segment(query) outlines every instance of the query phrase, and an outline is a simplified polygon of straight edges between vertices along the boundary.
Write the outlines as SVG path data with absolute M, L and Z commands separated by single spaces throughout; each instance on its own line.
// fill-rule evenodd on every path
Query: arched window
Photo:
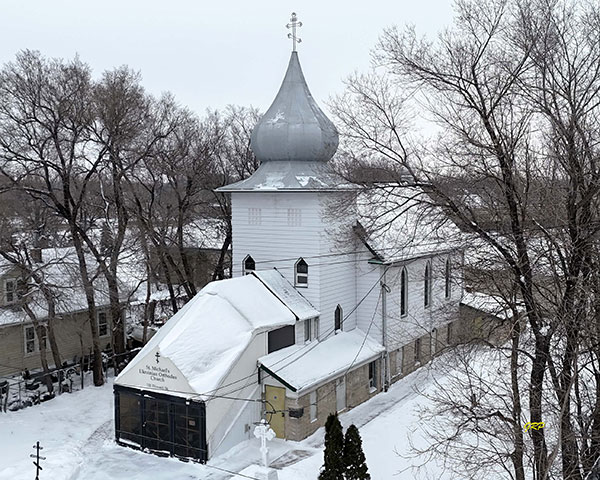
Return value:
M 343 311 L 341 305 L 337 305 L 334 316 L 335 330 L 336 332 L 342 330 L 343 315 Z
M 407 315 L 408 311 L 408 277 L 406 268 L 403 268 L 401 272 L 400 279 L 400 310 L 401 316 Z
M 445 298 L 448 299 L 451 297 L 451 262 L 449 258 L 446 260 L 445 267 Z
M 308 287 L 308 266 L 306 262 L 301 258 L 295 263 L 295 286 L 300 287 Z
M 429 307 L 431 303 L 431 296 L 432 278 L 431 263 L 428 261 L 425 267 L 424 278 L 424 307 Z
M 255 271 L 256 267 L 254 259 L 249 255 L 247 255 L 244 259 L 242 267 L 242 271 L 243 275 L 248 275 L 250 272 Z

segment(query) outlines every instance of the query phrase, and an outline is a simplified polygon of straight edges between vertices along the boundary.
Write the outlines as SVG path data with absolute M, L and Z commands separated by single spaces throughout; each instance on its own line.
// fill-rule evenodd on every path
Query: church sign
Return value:
M 174 364 L 169 358 L 162 356 L 159 350 L 155 349 L 144 357 L 142 361 L 137 363 L 134 368 L 128 371 L 120 378 L 118 383 L 125 385 L 156 390 L 169 391 L 176 393 L 192 393 L 192 390 L 183 374 Z

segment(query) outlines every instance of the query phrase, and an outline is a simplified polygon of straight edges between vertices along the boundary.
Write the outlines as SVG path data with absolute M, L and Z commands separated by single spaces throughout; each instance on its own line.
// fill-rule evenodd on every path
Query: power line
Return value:
M 324 337 L 316 343 L 311 343 L 305 344 L 298 349 L 274 363 L 276 365 L 295 355 L 303 349 L 309 349 L 306 353 L 316 347 L 320 341 L 323 341 L 330 337 L 335 331 L 335 325 L 333 329 L 329 329 L 324 332 Z M 346 321 L 358 308 L 366 299 L 377 285 L 380 283 L 384 275 L 387 271 L 388 267 L 384 272 L 367 292 L 355 306 L 344 317 L 341 322 L 342 326 Z M 213 390 L 208 393 L 220 390 L 227 387 L 245 380 L 254 376 L 257 372 L 252 372 L 254 373 L 226 385 L 220 386 Z M 246 387 L 245 387 L 228 392 L 228 394 L 236 392 Z M 286 366 L 274 371 L 276 373 Z
M 265 403 L 265 400 L 247 399 L 229 396 L 246 388 L 251 385 L 245 385 L 221 395 L 214 394 L 212 393 L 223 389 L 230 386 L 241 382 L 256 376 L 256 372 L 253 373 L 228 384 L 220 386 L 205 393 L 200 393 L 190 394 L 189 392 L 174 390 L 169 390 L 175 393 L 183 393 L 189 395 L 190 398 L 204 397 L 207 399 L 217 398 L 238 401 Z M 277 369 L 272 373 L 276 373 L 298 360 L 308 353 L 320 343 L 320 342 L 305 344 L 298 349 L 292 352 L 273 364 L 276 365 L 297 354 L 304 349 L 308 350 L 297 358 L 282 367 Z M 385 273 L 385 271 L 373 285 L 369 290 L 342 320 L 342 325 L 347 319 L 363 303 L 377 285 L 379 284 Z M 335 331 L 335 327 L 327 332 L 323 341 L 330 337 Z M 123 385 L 134 388 L 140 388 L 133 385 Z

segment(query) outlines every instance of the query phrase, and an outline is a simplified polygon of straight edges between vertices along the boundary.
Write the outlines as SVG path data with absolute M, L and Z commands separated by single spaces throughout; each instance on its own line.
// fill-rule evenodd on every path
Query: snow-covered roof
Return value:
M 270 161 L 262 163 L 258 169 L 248 178 L 233 184 L 218 188 L 218 192 L 257 191 L 278 191 L 282 190 L 303 191 L 326 191 L 357 188 L 335 175 L 326 163 L 313 161 Z
M 188 391 L 174 391 L 165 384 L 165 389 L 176 395 L 197 395 L 201 397 L 217 388 L 232 366 L 248 345 L 256 333 L 285 325 L 292 325 L 297 321 L 294 315 L 256 276 L 249 275 L 241 277 L 213 282 L 207 285 L 161 328 L 122 372 L 116 380 L 116 384 L 146 388 L 147 384 L 136 377 L 136 373 L 147 365 L 154 366 L 154 356 L 158 353 L 160 358 L 164 358 L 174 366 L 174 376 L 183 375 Z
M 505 300 L 500 297 L 480 292 L 474 292 L 464 291 L 461 303 L 462 304 L 488 314 L 501 318 L 508 318 L 512 317 L 512 312 Z
M 377 190 L 360 194 L 357 199 L 360 225 L 364 226 L 365 234 L 361 238 L 366 244 L 383 262 L 396 262 L 418 257 L 431 255 L 462 248 L 464 239 L 462 233 L 447 215 L 438 207 L 434 206 L 428 196 L 420 188 L 391 186 L 378 188 Z
M 83 311 L 88 307 L 80 276 L 78 260 L 74 248 L 47 248 L 42 250 L 42 262 L 31 265 L 42 278 L 45 284 L 50 287 L 55 297 L 57 315 Z M 46 318 L 48 313 L 47 304 L 41 292 L 33 285 L 28 296 L 28 305 L 39 320 Z M 15 306 L 0 307 L 0 325 L 9 325 L 29 321 L 29 318 L 22 309 Z M 106 283 L 100 274 L 94 283 L 95 290 L 94 294 L 97 308 L 110 304 Z M 0 263 L 0 277 L 14 269 L 13 264 L 5 260 Z M 94 275 L 98 267 L 97 262 L 89 254 L 86 258 L 90 274 Z M 122 284 L 125 295 L 129 292 L 128 287 Z
M 306 298 L 302 296 L 282 274 L 277 269 L 271 269 L 273 270 L 253 272 L 253 275 L 257 276 L 267 287 L 278 298 L 294 313 L 298 320 L 304 320 L 319 316 L 319 313 Z
M 298 392 L 308 389 L 317 384 L 337 376 L 348 369 L 350 365 L 354 368 L 371 360 L 385 350 L 383 346 L 369 337 L 359 329 L 346 332 L 340 332 L 320 342 L 315 342 L 305 345 L 294 345 L 269 354 L 260 358 L 259 363 Z

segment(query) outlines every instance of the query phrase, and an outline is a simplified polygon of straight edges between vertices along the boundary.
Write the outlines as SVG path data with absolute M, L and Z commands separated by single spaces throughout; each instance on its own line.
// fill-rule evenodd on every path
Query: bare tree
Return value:
M 577 391 L 598 378 L 581 372 L 597 361 L 597 351 L 582 354 L 584 328 L 597 313 L 588 305 L 594 279 L 593 261 L 598 232 L 598 112 L 597 92 L 600 86 L 598 50 L 598 6 L 580 5 L 567 1 L 522 3 L 510 0 L 484 2 L 458 1 L 455 27 L 441 34 L 434 43 L 418 38 L 414 29 L 389 29 L 382 35 L 376 54 L 380 75 L 351 77 L 346 94 L 331 105 L 344 128 L 346 163 L 339 170 L 368 189 L 381 187 L 356 175 L 363 165 L 386 173 L 386 183 L 419 187 L 430 202 L 439 206 L 465 230 L 480 240 L 503 265 L 525 309 L 523 326 L 517 321 L 513 326 L 510 351 L 511 368 L 527 358 L 528 382 L 520 387 L 515 370 L 506 370 L 506 419 L 510 430 L 504 452 L 496 451 L 499 466 L 508 451 L 512 464 L 511 475 L 519 479 L 530 466 L 535 480 L 557 476 L 555 462 L 560 457 L 562 478 L 581 480 L 599 454 L 597 423 L 578 420 L 599 411 L 599 391 L 584 399 Z M 411 104 L 426 111 L 440 133 L 430 145 L 410 133 Z M 529 421 L 536 423 L 555 418 L 558 428 L 556 437 L 544 429 L 529 429 L 525 441 L 517 423 L 522 409 L 520 391 L 528 391 Z M 526 465 L 527 438 L 533 445 L 532 465 Z M 474 441 L 485 436 L 473 427 Z M 471 471 L 473 478 L 485 472 Z M 447 437 L 447 446 L 456 439 Z
M 8 63 L 0 73 L 0 171 L 12 187 L 21 189 L 37 201 L 42 202 L 64 220 L 68 230 L 79 261 L 79 270 L 86 297 L 88 317 L 92 336 L 94 385 L 102 385 L 104 381 L 100 344 L 96 319 L 96 308 L 94 287 L 81 233 L 84 230 L 86 194 L 104 156 L 104 150 L 89 149 L 89 132 L 92 120 L 90 102 L 92 85 L 89 68 L 78 59 L 68 62 L 57 60 L 46 60 L 37 52 L 26 51 L 19 54 L 15 62 Z

